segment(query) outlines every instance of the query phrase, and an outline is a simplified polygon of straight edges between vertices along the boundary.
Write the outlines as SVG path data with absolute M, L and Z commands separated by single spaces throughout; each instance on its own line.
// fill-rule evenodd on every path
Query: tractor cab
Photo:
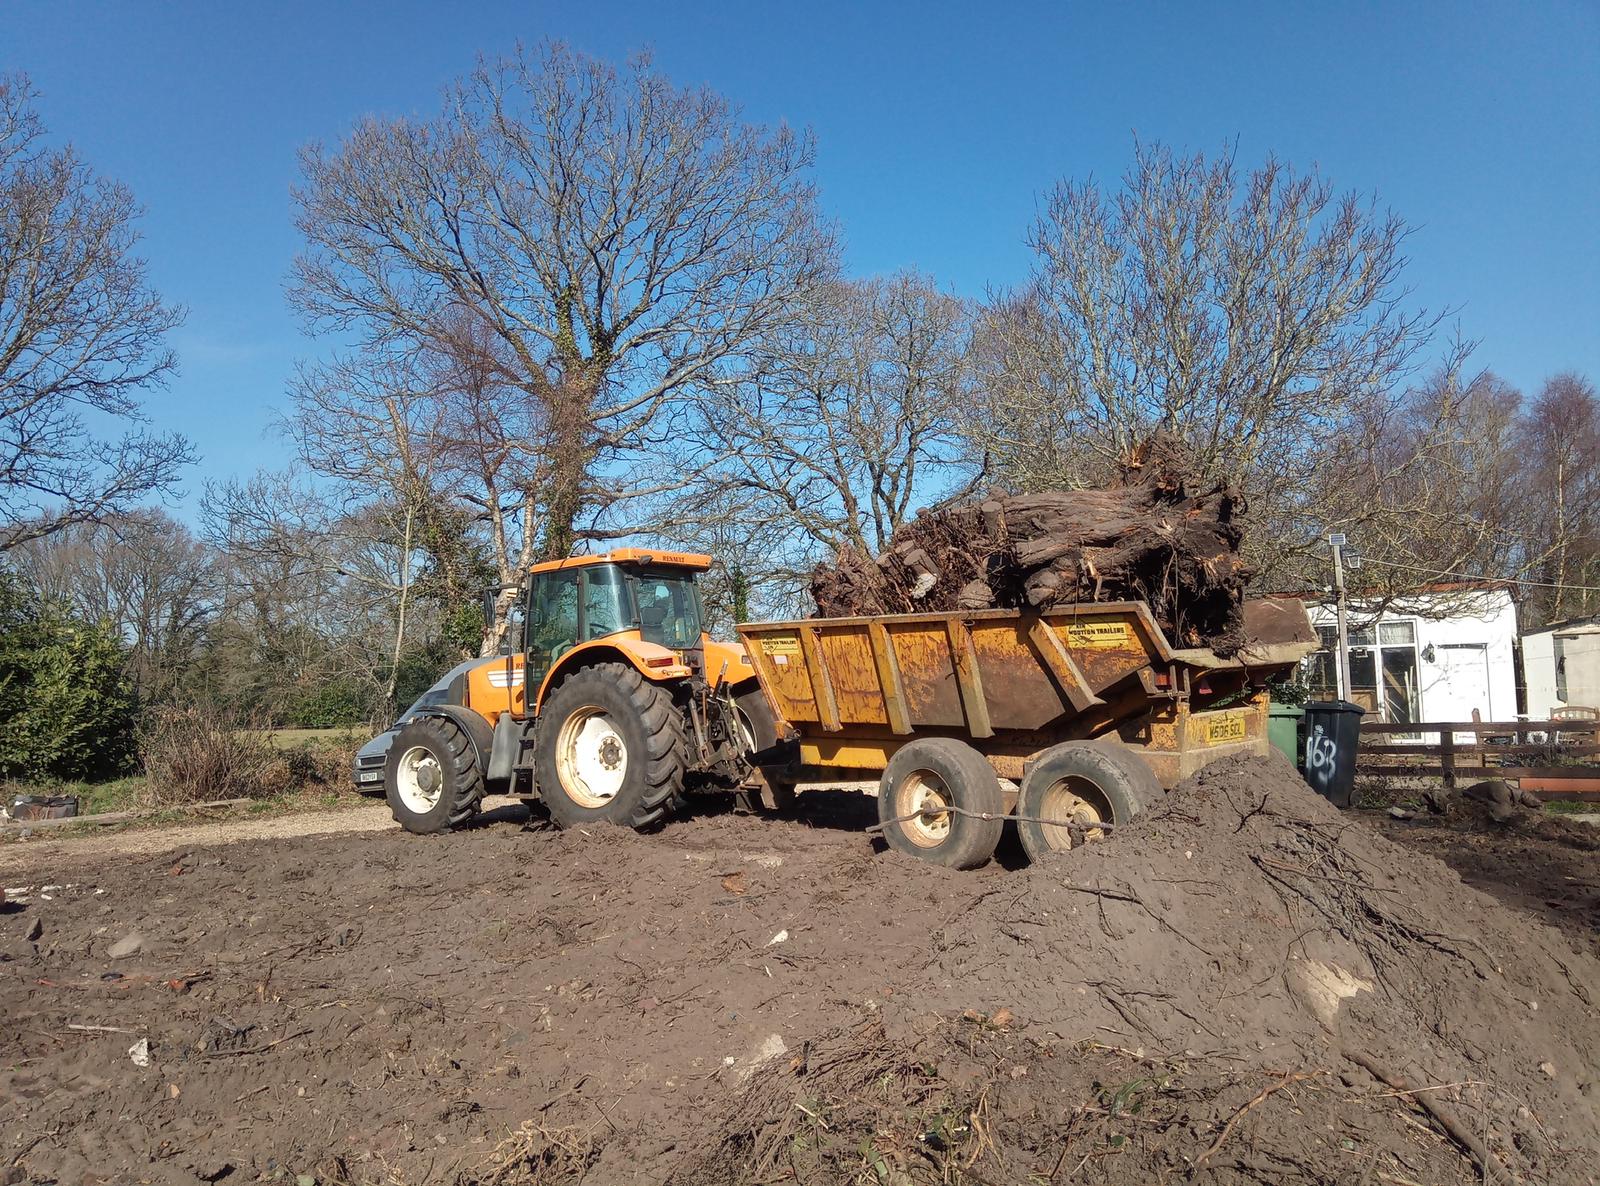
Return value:
M 602 556 L 581 557 L 535 566 L 530 572 L 525 613 L 525 658 L 528 686 L 536 689 L 550 670 L 569 652 L 587 643 L 609 638 L 624 649 L 636 650 L 638 644 L 670 652 L 675 665 L 698 666 L 689 653 L 703 651 L 703 616 L 695 577 L 710 566 L 709 556 L 638 549 L 621 549 Z M 660 660 L 664 656 L 650 653 L 648 659 Z

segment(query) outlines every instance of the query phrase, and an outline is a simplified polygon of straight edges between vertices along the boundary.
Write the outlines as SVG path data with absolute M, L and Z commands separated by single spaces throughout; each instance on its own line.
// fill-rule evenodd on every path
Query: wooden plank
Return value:
M 1600 755 L 1600 745 L 1561 745 L 1554 747 L 1549 743 L 1528 743 L 1524 744 L 1455 744 L 1454 751 L 1458 757 L 1463 755 L 1512 757 L 1549 755 L 1553 747 L 1558 748 L 1562 756 L 1589 757 Z M 1393 756 L 1415 755 L 1438 756 L 1444 748 L 1439 744 L 1362 744 L 1360 753 Z
M 1441 763 L 1443 767 L 1443 779 L 1445 787 L 1453 789 L 1456 784 L 1456 775 L 1453 732 L 1446 731 L 1441 734 Z
M 842 724 L 830 672 L 827 667 L 820 643 L 820 631 L 814 626 L 802 626 L 798 632 L 803 657 L 806 664 L 818 710 L 819 721 L 826 732 L 841 732 Z
M 1358 775 L 1377 777 L 1397 777 L 1442 778 L 1444 773 L 1443 767 L 1439 765 L 1402 765 L 1366 764 L 1358 762 L 1357 769 Z
M 1105 701 L 1092 691 L 1080 667 L 1045 619 L 1038 618 L 1029 626 L 1028 634 L 1075 712 L 1081 713 L 1092 707 L 1103 705 Z
M 951 644 L 954 669 L 970 735 L 979 738 L 993 737 L 994 733 L 982 685 L 977 658 L 970 630 L 965 621 L 952 616 L 945 622 Z
M 1527 779 L 1566 779 L 1581 780 L 1600 777 L 1600 766 L 1517 767 L 1513 766 L 1494 766 L 1490 767 L 1461 767 L 1458 772 L 1488 778 Z M 1358 759 L 1357 770 L 1360 775 L 1383 776 L 1443 777 L 1446 769 L 1439 763 L 1423 764 L 1368 763 Z
M 1359 730 L 1364 734 L 1407 734 L 1412 733 L 1435 734 L 1443 731 L 1488 734 L 1501 734 L 1524 733 L 1536 731 L 1566 733 L 1600 733 L 1600 722 L 1586 721 L 1444 722 L 1388 723 L 1363 721 Z
M 871 620 L 868 624 L 870 646 L 890 726 L 894 733 L 904 735 L 913 731 L 897 656 L 894 650 L 893 641 L 883 623 Z

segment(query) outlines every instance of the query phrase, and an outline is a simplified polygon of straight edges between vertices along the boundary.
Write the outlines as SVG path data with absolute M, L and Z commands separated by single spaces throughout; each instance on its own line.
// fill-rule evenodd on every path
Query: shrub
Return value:
M 126 648 L 109 625 L 72 618 L 55 605 L 39 601 L 9 574 L 0 569 L 0 775 L 30 779 L 96 780 L 128 773 L 135 766 L 138 701 L 125 675 Z
M 150 806 L 176 806 L 229 798 L 266 798 L 289 790 L 294 781 L 288 758 L 272 745 L 269 734 L 249 727 L 227 710 L 194 705 L 156 710 L 149 715 L 140 743 L 147 778 L 145 797 Z
M 370 714 L 371 694 L 352 680 L 341 679 L 332 681 L 295 697 L 290 702 L 285 713 L 286 722 L 292 726 L 302 728 L 325 728 L 365 724 Z

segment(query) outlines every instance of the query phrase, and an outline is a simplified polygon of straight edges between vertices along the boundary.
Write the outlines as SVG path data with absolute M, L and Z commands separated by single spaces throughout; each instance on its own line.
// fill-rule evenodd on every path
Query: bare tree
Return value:
M 305 537 L 319 541 L 307 563 L 319 563 L 360 584 L 394 611 L 384 703 L 391 703 L 414 609 L 414 591 L 432 531 L 442 516 L 442 499 L 436 474 L 444 444 L 438 395 L 410 357 L 370 348 L 326 364 L 301 366 L 291 390 L 293 408 L 284 425 L 308 471 L 325 481 L 339 509 Z
M 1587 378 L 1567 371 L 1549 379 L 1517 425 L 1517 444 L 1523 463 L 1521 493 L 1525 501 L 1528 523 L 1527 575 L 1543 584 L 1531 587 L 1530 603 L 1535 620 L 1548 621 L 1595 613 L 1600 604 L 1600 500 L 1600 397 Z
M 89 425 L 107 421 L 140 422 L 139 392 L 164 383 L 176 365 L 163 337 L 183 320 L 181 310 L 165 305 L 147 283 L 145 262 L 136 255 L 138 207 L 126 186 L 95 175 L 70 146 L 51 149 L 33 105 L 36 96 L 25 75 L 0 76 L 0 552 L 78 523 L 98 521 L 170 489 L 194 455 L 184 438 L 136 429 L 116 440 L 99 438 Z
M 109 623 L 128 646 L 128 675 L 142 701 L 164 701 L 181 692 L 185 676 L 200 661 L 217 607 L 218 574 L 213 551 L 180 523 L 159 509 L 141 509 L 98 524 L 76 524 L 17 546 L 7 556 L 45 598 L 70 607 L 82 619 Z
M 1317 174 L 1299 175 L 1274 158 L 1243 176 L 1230 158 L 1183 157 L 1160 145 L 1140 145 L 1121 189 L 1108 195 L 1092 182 L 1059 184 L 1049 195 L 1030 238 L 1037 262 L 1029 285 L 991 300 L 983 320 L 979 398 L 974 401 L 973 430 L 1004 478 L 1023 488 L 1093 483 L 1154 428 L 1164 428 L 1188 441 L 1206 475 L 1240 484 L 1271 535 L 1296 536 L 1318 517 L 1306 496 L 1345 453 L 1353 420 L 1400 398 L 1439 318 L 1407 309 L 1401 280 L 1407 226 L 1356 193 L 1339 195 Z
M 1347 423 L 1348 438 L 1336 461 L 1322 470 L 1308 496 L 1317 516 L 1301 533 L 1284 533 L 1277 542 L 1278 572 L 1317 573 L 1329 562 L 1323 532 L 1342 530 L 1371 562 L 1350 579 L 1375 610 L 1427 583 L 1436 586 L 1431 609 L 1445 615 L 1478 595 L 1451 574 L 1515 577 L 1526 563 L 1524 501 L 1519 492 L 1521 459 L 1514 439 L 1522 394 L 1489 371 L 1464 376 L 1459 366 L 1445 366 L 1396 398 L 1359 409 Z
M 703 455 L 721 458 L 696 493 L 678 503 L 687 521 L 706 520 L 725 547 L 734 526 L 762 546 L 762 577 L 794 575 L 810 567 L 821 554 L 847 547 L 876 552 L 917 507 L 969 486 L 974 470 L 959 430 L 961 404 L 969 392 L 970 317 L 965 303 L 938 290 L 926 275 L 904 273 L 882 280 L 825 283 L 812 288 L 792 319 L 762 337 L 745 370 L 718 381 L 698 407 L 694 440 Z
M 434 391 L 441 404 L 442 451 L 440 461 L 443 484 L 483 530 L 496 582 L 501 586 L 492 620 L 485 623 L 483 654 L 494 653 L 505 637 L 518 582 L 537 557 L 545 508 L 541 495 L 549 486 L 556 459 L 546 450 L 548 417 L 544 400 L 530 399 L 515 383 L 516 366 L 504 342 L 472 315 L 462 314 L 445 319 L 428 343 L 422 365 L 432 377 Z
M 808 172 L 813 146 L 803 134 L 746 126 L 728 101 L 707 89 L 677 89 L 642 55 L 621 72 L 556 44 L 482 65 L 452 88 L 443 113 L 432 121 L 367 119 L 333 151 L 312 145 L 301 156 L 304 181 L 295 193 L 306 249 L 296 263 L 293 299 L 312 325 L 355 335 L 369 345 L 426 342 L 448 317 L 466 314 L 500 341 L 508 385 L 545 410 L 546 474 L 538 550 L 542 557 L 566 556 L 580 535 L 582 515 L 655 488 L 622 488 L 611 479 L 630 456 L 651 445 L 663 405 L 705 380 L 785 316 L 796 293 L 833 264 L 832 246 L 818 219 Z

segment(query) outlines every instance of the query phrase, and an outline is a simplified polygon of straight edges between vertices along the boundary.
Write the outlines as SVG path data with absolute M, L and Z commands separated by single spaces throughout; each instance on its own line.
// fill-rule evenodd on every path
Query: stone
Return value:
M 134 932 L 115 942 L 111 945 L 107 952 L 108 957 L 112 959 L 120 959 L 132 957 L 143 950 L 144 939 L 141 934 Z

